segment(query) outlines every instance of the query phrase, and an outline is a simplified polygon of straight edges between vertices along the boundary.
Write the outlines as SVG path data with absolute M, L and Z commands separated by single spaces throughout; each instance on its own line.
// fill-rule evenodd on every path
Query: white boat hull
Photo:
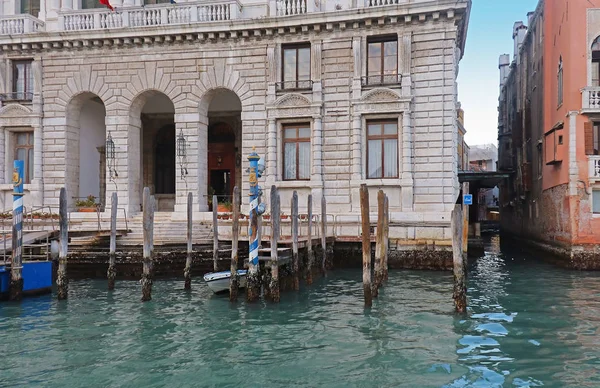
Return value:
M 224 272 L 210 273 L 204 275 L 204 279 L 209 289 L 215 293 L 221 293 L 229 291 L 230 279 L 231 275 L 230 271 L 222 271 Z M 247 270 L 238 270 L 239 284 L 239 288 L 246 288 L 246 278 Z

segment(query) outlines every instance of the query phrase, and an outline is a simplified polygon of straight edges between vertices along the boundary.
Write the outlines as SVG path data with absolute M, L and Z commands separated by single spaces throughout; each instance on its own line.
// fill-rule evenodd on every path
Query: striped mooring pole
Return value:
M 14 188 L 13 193 L 13 213 L 12 236 L 12 246 L 11 275 L 9 296 L 10 300 L 21 300 L 23 289 L 22 266 L 22 247 L 23 201 L 23 183 L 24 161 L 15 159 L 13 167 L 13 184 Z
M 260 206 L 260 188 L 258 185 L 258 177 L 260 177 L 259 166 L 260 157 L 254 150 L 249 154 L 248 159 L 250 163 L 249 174 L 250 219 L 249 232 L 248 231 L 249 241 L 249 269 L 247 277 L 247 302 L 255 301 L 259 298 L 260 290 L 259 261 L 258 252 L 260 243 L 258 237 L 258 218 L 262 213 Z

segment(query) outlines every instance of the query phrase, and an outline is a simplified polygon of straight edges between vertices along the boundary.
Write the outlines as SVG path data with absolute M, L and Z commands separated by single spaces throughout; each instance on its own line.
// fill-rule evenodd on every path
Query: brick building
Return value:
M 93 195 L 103 202 L 114 190 L 130 216 L 140 211 L 143 186 L 148 186 L 157 199 L 159 210 L 176 214 L 185 210 L 187 192 L 193 192 L 196 212 L 207 212 L 209 193 L 227 198 L 235 185 L 242 185 L 244 204 L 248 204 L 244 173 L 252 147 L 266 159 L 266 172 L 261 183 L 268 200 L 268 188 L 274 183 L 281 189 L 282 203 L 287 204 L 296 189 L 303 207 L 308 194 L 327 196 L 329 213 L 359 218 L 359 185 L 366 182 L 373 198 L 380 187 L 389 195 L 392 219 L 400 223 L 392 232 L 400 240 L 450 242 L 449 216 L 458 195 L 457 166 L 457 72 L 464 50 L 471 0 L 405 1 L 362 0 L 323 2 L 309 0 L 186 2 L 113 0 L 114 12 L 87 0 L 2 0 L 0 27 L 0 91 L 3 97 L 0 112 L 0 206 L 10 208 L 10 176 L 14 157 L 27 160 L 26 206 L 57 205 L 59 189 L 65 185 L 72 198 Z M 104 149 L 108 137 L 115 143 L 114 157 Z M 175 149 L 177 144 L 186 144 L 185 157 Z

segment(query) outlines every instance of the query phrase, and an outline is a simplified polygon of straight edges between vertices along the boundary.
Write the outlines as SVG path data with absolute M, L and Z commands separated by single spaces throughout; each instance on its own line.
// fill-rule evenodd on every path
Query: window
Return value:
M 562 105 L 563 101 L 563 66 L 562 55 L 559 60 L 558 72 L 557 76 L 558 92 L 558 106 Z
M 542 178 L 543 172 L 543 145 L 542 141 L 539 141 L 536 148 L 537 148 L 537 167 L 538 179 Z
M 600 190 L 593 190 L 593 196 L 592 200 L 593 204 L 593 213 L 596 214 L 600 214 Z
M 172 1 L 168 0 L 144 0 L 144 5 L 149 5 L 164 4 L 168 4 Z
M 31 59 L 26 61 L 13 61 L 13 98 L 17 100 L 32 100 L 33 94 L 33 86 L 32 63 Z
M 34 143 L 33 132 L 31 131 L 29 132 L 14 132 L 14 160 L 20 160 L 24 161 L 24 183 L 27 184 L 31 183 L 31 179 L 33 179 L 34 149 Z
M 592 82 L 591 86 L 600 86 L 600 36 L 595 39 L 593 43 L 591 48 L 592 52 L 592 61 L 591 66 L 592 66 L 591 70 L 592 78 L 591 82 Z
M 81 9 L 90 9 L 101 8 L 105 8 L 105 6 L 101 4 L 98 0 L 81 0 Z
M 398 178 L 398 126 L 397 121 L 375 121 L 367 123 L 367 176 L 370 179 L 383 178 Z
M 310 44 L 303 44 L 301 45 L 295 45 L 283 46 L 282 55 L 282 70 L 283 78 L 282 89 L 311 89 L 311 52 Z
M 283 153 L 284 167 L 283 176 L 284 180 L 306 180 L 310 179 L 310 162 L 311 158 L 310 151 L 310 140 L 311 132 L 310 125 L 306 123 L 307 124 L 285 125 L 283 129 Z
M 40 0 L 21 0 L 21 14 L 29 14 L 37 18 L 40 11 Z
M 377 85 L 398 83 L 398 41 L 397 36 L 387 36 L 369 39 L 368 44 L 367 76 L 366 85 Z

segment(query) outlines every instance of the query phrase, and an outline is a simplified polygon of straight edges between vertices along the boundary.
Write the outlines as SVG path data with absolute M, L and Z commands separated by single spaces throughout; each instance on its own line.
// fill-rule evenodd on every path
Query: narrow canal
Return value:
M 563 270 L 532 256 L 499 253 L 498 238 L 493 238 L 486 255 L 471 264 L 468 293 L 470 309 L 467 319 L 453 315 L 451 272 L 391 271 L 389 281 L 369 312 L 363 310 L 361 270 L 335 271 L 299 293 L 284 292 L 281 304 L 230 305 L 226 298 L 213 296 L 199 279 L 195 279 L 192 293 L 183 292 L 183 280 L 155 281 L 152 303 L 140 304 L 140 285 L 136 282 L 118 282 L 116 292 L 107 292 L 105 279 L 71 282 L 69 300 L 60 302 L 51 296 L 28 299 L 19 304 L 0 304 L 0 386 L 89 387 L 286 387 L 291 386 L 330 387 L 600 387 L 600 274 Z

